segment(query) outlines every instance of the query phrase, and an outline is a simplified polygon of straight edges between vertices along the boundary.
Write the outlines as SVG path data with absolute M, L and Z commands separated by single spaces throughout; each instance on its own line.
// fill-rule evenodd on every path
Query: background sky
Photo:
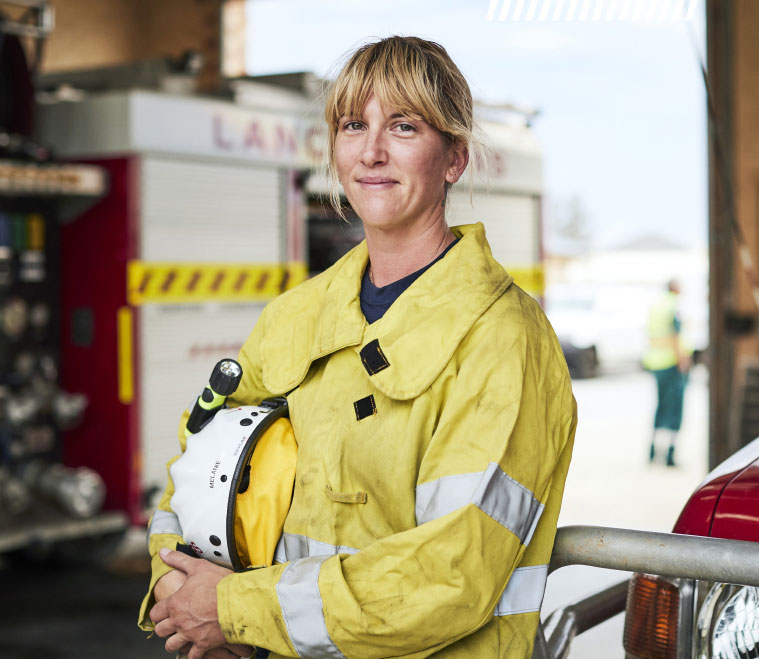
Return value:
M 582 210 L 594 247 L 615 246 L 636 238 L 656 236 L 688 246 L 705 246 L 707 241 L 707 173 L 705 96 L 699 63 L 705 52 L 704 0 L 385 0 L 376 3 L 353 0 L 248 0 L 247 68 L 250 75 L 306 70 L 327 77 L 346 52 L 371 39 L 396 34 L 415 35 L 441 42 L 467 78 L 476 99 L 534 107 L 541 112 L 533 124 L 544 152 L 546 224 L 550 233 L 575 207 Z M 531 20 L 525 20 L 531 2 L 536 6 Z M 682 9 L 681 20 L 671 20 L 679 5 Z M 546 4 L 545 21 L 538 20 Z M 519 19 L 514 15 L 521 4 Z

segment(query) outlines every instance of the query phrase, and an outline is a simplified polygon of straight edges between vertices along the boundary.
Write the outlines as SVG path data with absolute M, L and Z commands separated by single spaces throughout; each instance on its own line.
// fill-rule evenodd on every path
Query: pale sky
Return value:
M 704 0 L 617 0 L 582 0 L 385 0 L 371 3 L 354 0 L 248 0 L 247 68 L 250 75 L 308 70 L 325 77 L 346 52 L 370 39 L 395 34 L 416 35 L 442 43 L 467 78 L 476 98 L 493 102 L 509 102 L 538 108 L 541 112 L 533 124 L 544 152 L 546 222 L 550 226 L 554 215 L 573 198 L 579 199 L 587 214 L 595 246 L 607 246 L 652 233 L 689 246 L 701 246 L 707 243 L 707 174 L 705 97 L 696 49 L 704 57 Z M 531 21 L 524 20 L 531 4 L 534 12 Z M 681 20 L 670 18 L 682 7 Z M 498 19 L 509 2 L 504 21 Z M 551 20 L 558 7 L 561 11 L 556 21 Z M 513 20 L 520 4 L 519 20 Z

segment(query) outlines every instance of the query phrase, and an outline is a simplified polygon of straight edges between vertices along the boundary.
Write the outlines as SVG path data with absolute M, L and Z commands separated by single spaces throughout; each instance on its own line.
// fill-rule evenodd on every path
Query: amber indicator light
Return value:
M 654 576 L 635 574 L 631 580 L 628 592 L 623 644 L 628 657 L 643 659 L 675 659 L 677 650 L 677 635 L 679 611 L 679 591 L 676 586 Z

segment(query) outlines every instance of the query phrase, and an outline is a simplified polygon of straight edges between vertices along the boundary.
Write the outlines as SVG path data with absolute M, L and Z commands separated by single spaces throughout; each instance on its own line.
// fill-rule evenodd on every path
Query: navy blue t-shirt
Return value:
M 383 287 L 376 287 L 369 278 L 369 268 L 367 267 L 363 275 L 360 294 L 360 306 L 365 317 L 370 324 L 380 319 L 400 295 L 420 276 L 428 269 L 437 262 L 459 241 L 458 237 L 434 260 L 422 268 L 402 278 Z

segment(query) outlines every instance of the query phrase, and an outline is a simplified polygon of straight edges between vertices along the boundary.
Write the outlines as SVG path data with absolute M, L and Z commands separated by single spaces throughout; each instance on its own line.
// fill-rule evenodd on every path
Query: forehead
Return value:
M 353 79 L 344 88 L 338 99 L 337 108 L 339 116 L 359 116 L 363 115 L 370 101 L 378 102 L 385 115 L 394 114 L 428 120 L 423 109 L 423 100 L 414 98 L 414 93 L 409 93 L 409 85 L 403 85 L 402 81 L 389 76 L 375 76 L 370 75 L 360 80 Z
M 369 114 L 375 114 L 379 113 L 385 117 L 390 119 L 407 117 L 422 120 L 421 114 L 413 110 L 396 107 L 382 102 L 376 95 L 371 94 L 361 108 L 350 111 L 347 107 L 341 116 L 344 117 L 363 117 Z

